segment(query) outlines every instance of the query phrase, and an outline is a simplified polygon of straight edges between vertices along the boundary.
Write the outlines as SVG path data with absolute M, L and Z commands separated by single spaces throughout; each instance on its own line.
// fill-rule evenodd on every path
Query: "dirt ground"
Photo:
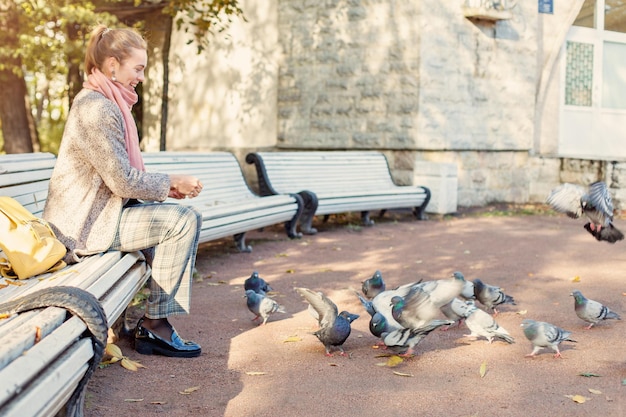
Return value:
M 200 246 L 197 266 L 201 277 L 193 285 L 192 314 L 171 320 L 182 336 L 202 344 L 204 354 L 191 360 L 138 355 L 126 339 L 118 342 L 125 355 L 147 366 L 133 373 L 116 364 L 97 371 L 89 384 L 87 416 L 325 416 L 626 416 L 626 353 L 625 344 L 626 308 L 626 242 L 612 244 L 597 242 L 583 228 L 583 222 L 540 211 L 530 215 L 524 211 L 505 212 L 492 208 L 445 217 L 433 216 L 427 221 L 415 221 L 408 212 L 390 212 L 373 227 L 359 227 L 357 217 L 331 218 L 329 223 L 316 222 L 320 233 L 297 240 L 287 240 L 281 227 L 248 233 L 248 241 L 253 247 L 252 253 L 238 253 L 229 238 Z M 419 279 L 445 279 L 458 269 L 469 279 L 480 278 L 485 282 L 503 287 L 518 303 L 502 307 L 496 319 L 517 341 L 510 345 L 502 341 L 468 340 L 466 326 L 431 333 L 416 349 L 417 355 L 394 367 L 382 366 L 388 359 L 368 329 L 369 317 L 353 292 L 378 269 L 390 288 Z M 300 296 L 292 289 L 298 285 L 323 292 L 342 309 L 360 314 L 344 347 L 349 356 L 325 357 L 323 345 L 311 334 L 317 325 Z M 255 270 L 273 286 L 276 299 L 288 313 L 273 316 L 265 326 L 257 326 L 246 307 L 242 282 Z M 547 321 L 571 331 L 578 343 L 561 343 L 562 359 L 555 359 L 547 348 L 534 358 L 524 357 L 533 349 L 519 325 L 524 318 Z M 606 321 L 588 331 L 575 314 L 570 294 L 575 288 L 624 316 L 624 321 Z M 626 232 L 626 220 L 616 219 L 616 226 Z M 487 369 L 481 377 L 481 365 Z

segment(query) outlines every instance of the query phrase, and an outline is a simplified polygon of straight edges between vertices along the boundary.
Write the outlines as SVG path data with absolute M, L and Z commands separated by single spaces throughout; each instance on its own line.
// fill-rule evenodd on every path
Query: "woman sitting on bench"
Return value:
M 196 343 L 181 339 L 167 319 L 171 315 L 188 314 L 190 309 L 191 284 L 202 218 L 195 208 L 182 205 L 161 203 L 168 197 L 180 199 L 196 197 L 202 189 L 200 181 L 192 176 L 145 172 L 140 150 L 137 129 L 130 110 L 139 98 L 134 88 L 144 80 L 144 71 L 147 64 L 147 43 L 136 31 L 129 29 L 111 29 L 99 24 L 92 32 L 87 46 L 84 69 L 88 79 L 73 101 L 64 132 L 57 161 L 50 181 L 48 197 L 43 216 L 53 227 L 57 236 L 67 247 L 66 263 L 80 262 L 81 257 L 110 250 L 129 252 L 142 250 L 152 270 L 145 315 L 138 323 L 135 332 L 135 348 L 139 353 L 181 357 L 195 357 L 201 355 L 201 347 Z

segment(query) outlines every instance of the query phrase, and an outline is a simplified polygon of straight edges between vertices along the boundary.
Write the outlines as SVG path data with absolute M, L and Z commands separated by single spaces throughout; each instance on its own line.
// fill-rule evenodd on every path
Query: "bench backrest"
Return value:
M 319 194 L 337 192 L 348 190 L 378 190 L 394 186 L 385 155 L 375 151 L 332 151 L 310 152 L 297 151 L 299 152 L 257 152 L 249 155 L 245 160 L 249 163 L 261 163 L 267 175 L 266 179 L 274 190 L 279 193 L 299 192 L 305 189 Z
M 198 177 L 203 185 L 203 189 L 199 196 L 193 199 L 185 200 L 185 204 L 190 204 L 202 208 L 228 203 L 237 202 L 247 199 L 258 198 L 247 185 L 238 161 L 232 153 L 226 152 L 206 152 L 202 153 L 172 152 L 148 152 L 143 154 L 144 161 L 147 171 L 159 172 L 171 174 L 186 174 Z
M 26 153 L 24 154 L 18 154 L 0 155 L 0 195 L 13 197 L 36 216 L 41 217 L 48 194 L 48 187 L 53 168 L 57 158 L 52 153 Z

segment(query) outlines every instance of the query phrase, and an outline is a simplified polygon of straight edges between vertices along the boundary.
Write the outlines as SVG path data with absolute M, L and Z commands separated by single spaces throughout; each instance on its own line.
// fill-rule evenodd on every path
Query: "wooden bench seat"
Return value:
M 204 242 L 234 235 L 237 247 L 240 251 L 247 252 L 251 251 L 251 247 L 245 244 L 245 232 L 277 224 L 284 223 L 287 235 L 291 238 L 296 238 L 301 236 L 296 230 L 298 219 L 302 211 L 302 200 L 297 194 L 289 194 L 261 197 L 252 192 L 246 182 L 236 157 L 230 152 L 156 152 L 143 154 L 146 170 L 156 172 L 186 174 L 198 177 L 203 185 L 203 189 L 197 198 L 180 200 L 170 199 L 167 201 L 195 206 L 203 214 L 203 223 L 199 241 Z
M 393 181 L 386 158 L 382 153 L 374 151 L 317 151 L 313 152 L 292 151 L 288 152 L 259 152 L 251 153 L 246 156 L 246 162 L 255 165 L 261 195 L 276 195 L 297 193 L 303 197 L 304 209 L 300 219 L 301 230 L 305 233 L 315 233 L 312 222 L 315 215 L 324 215 L 326 220 L 330 214 L 355 211 L 361 212 L 363 223 L 368 226 L 374 223 L 369 216 L 370 210 L 381 210 L 381 216 L 387 209 L 398 208 L 411 208 L 418 219 L 425 219 L 424 210 L 430 199 L 430 191 L 427 187 L 417 186 L 398 186 Z
M 78 385 L 94 356 L 93 342 L 86 335 L 86 324 L 76 316 L 68 315 L 66 310 L 58 307 L 49 307 L 25 312 L 0 319 L 0 408 L 0 415 L 4 417 L 42 416 L 53 415 L 61 410 Z M 24 280 L 11 280 L 0 277 L 0 305 L 42 289 L 57 286 L 76 287 L 87 291 L 97 298 L 104 309 L 109 327 L 120 317 L 136 293 L 145 283 L 150 275 L 150 271 L 141 252 L 129 253 L 110 251 L 89 257 L 80 263 L 69 266 L 55 273 L 44 274 Z M 0 155 L 0 195 L 13 197 L 35 215 L 41 217 L 47 196 L 48 184 L 56 159 L 53 154 L 41 153 Z M 5 256 L 0 251 L 0 258 Z

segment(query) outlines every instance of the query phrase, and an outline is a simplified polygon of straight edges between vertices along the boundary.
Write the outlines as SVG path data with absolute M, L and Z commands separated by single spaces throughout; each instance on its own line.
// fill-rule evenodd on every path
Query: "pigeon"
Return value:
M 264 320 L 259 325 L 265 325 L 269 317 L 276 312 L 285 313 L 284 307 L 280 305 L 272 299 L 262 294 L 257 294 L 255 291 L 248 289 L 245 296 L 247 298 L 246 302 L 248 309 L 256 316 L 252 319 L 253 321 L 260 317 Z
M 381 272 L 377 270 L 372 277 L 362 282 L 362 291 L 364 296 L 369 300 L 373 299 L 377 295 L 385 290 L 385 283 L 382 277 Z
M 408 356 L 412 355 L 416 346 L 429 334 L 434 330 L 442 326 L 454 324 L 454 322 L 450 320 L 432 320 L 423 327 L 414 329 L 404 328 L 397 329 L 390 332 L 383 333 L 381 337 L 385 346 L 392 351 L 403 356 Z
M 325 347 L 326 356 L 333 356 L 331 352 L 333 348 L 337 348 L 342 356 L 346 354 L 345 353 L 342 346 L 349 336 L 351 332 L 351 323 L 360 316 L 346 311 L 339 313 L 336 305 L 321 292 L 315 292 L 306 288 L 295 288 L 295 290 L 317 311 L 320 329 L 313 333 Z
M 460 326 L 464 319 L 469 315 L 468 311 L 470 307 L 474 305 L 473 301 L 467 301 L 465 302 L 458 298 L 455 298 L 448 303 L 442 306 L 440 309 L 444 316 L 455 323 Z M 450 327 L 441 329 L 446 330 Z
M 613 214 L 614 208 L 611 196 L 606 183 L 599 181 L 591 184 L 587 191 L 583 186 L 567 183 L 565 183 L 553 189 L 547 199 L 547 203 L 555 210 L 566 214 L 570 217 L 576 219 L 584 215 L 589 221 L 583 226 L 587 231 L 599 241 L 606 241 L 610 243 L 614 243 L 624 239 L 623 233 L 613 226 Z
M 483 283 L 480 279 L 473 279 L 474 287 L 474 294 L 477 300 L 487 308 L 493 310 L 495 316 L 498 312 L 496 306 L 503 304 L 509 304 L 516 305 L 513 297 L 508 295 L 499 287 Z
M 460 296 L 466 300 L 473 300 L 476 298 L 474 294 L 474 285 L 472 281 L 468 281 L 466 280 L 462 291 L 460 295 Z
M 552 324 L 546 322 L 536 321 L 529 319 L 524 319 L 521 324 L 524 333 L 527 339 L 533 343 L 533 350 L 530 354 L 524 355 L 527 357 L 534 357 L 542 347 L 548 347 L 557 353 L 553 356 L 556 358 L 562 357 L 558 346 L 563 341 L 577 342 L 570 338 L 571 332 L 558 327 Z
M 259 277 L 258 272 L 254 271 L 249 278 L 246 279 L 244 283 L 244 291 L 251 290 L 258 294 L 265 295 L 269 292 L 273 290 L 272 288 L 263 278 Z
M 422 328 L 442 314 L 440 308 L 460 295 L 465 281 L 463 274 L 459 272 L 454 272 L 451 279 L 445 280 L 441 280 L 427 281 L 411 287 L 407 295 L 403 297 L 396 295 L 391 298 L 390 303 L 392 307 L 392 316 L 403 328 L 417 329 Z
M 389 333 L 398 330 L 403 329 L 395 320 L 391 322 L 382 314 L 377 312 L 370 318 L 369 328 L 371 333 L 375 336 L 381 338 L 384 333 Z
M 491 315 L 480 309 L 475 306 L 468 306 L 466 313 L 465 323 L 472 333 L 466 336 L 475 339 L 479 336 L 485 337 L 490 344 L 496 338 L 501 339 L 510 344 L 515 343 L 514 339 L 504 328 L 499 325 Z
M 369 300 L 366 299 L 357 292 L 356 294 L 366 311 L 373 317 L 376 312 L 383 315 L 389 325 L 396 327 L 401 327 L 392 316 L 391 311 L 390 301 L 393 296 L 399 296 L 404 297 L 410 291 L 411 287 L 418 285 L 421 281 L 421 280 L 414 283 L 406 284 L 390 290 L 383 291 L 376 295 L 373 299 Z
M 621 320 L 621 317 L 616 313 L 612 311 L 607 307 L 599 302 L 586 298 L 579 290 L 574 290 L 571 294 L 574 298 L 575 301 L 574 305 L 577 316 L 581 319 L 589 323 L 590 323 L 585 329 L 591 329 L 591 327 L 603 320 L 612 319 Z

